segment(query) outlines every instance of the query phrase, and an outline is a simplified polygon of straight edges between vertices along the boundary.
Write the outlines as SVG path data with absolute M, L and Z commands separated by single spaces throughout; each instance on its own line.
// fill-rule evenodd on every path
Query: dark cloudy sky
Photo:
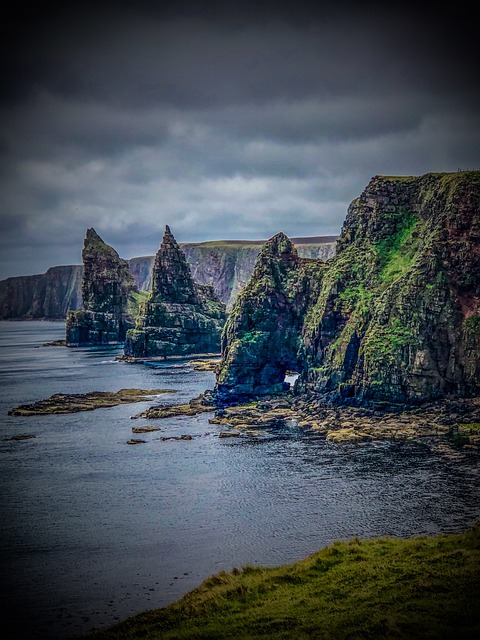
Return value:
M 480 167 L 477 53 L 478 39 L 473 16 L 457 8 L 422 10 L 402 3 L 396 8 L 389 3 L 319 4 L 315 10 L 299 1 L 286 8 L 277 2 L 178 2 L 135 3 L 133 8 L 117 2 L 42 4 L 40 9 L 18 6 L 4 16 L 1 37 L 0 197 L 1 260 L 0 277 L 43 272 L 51 265 L 79 263 L 85 230 L 91 226 L 125 258 L 156 253 L 165 223 L 170 225 L 178 241 L 267 238 L 281 230 L 291 236 L 338 234 L 349 204 L 375 174 L 417 174 Z

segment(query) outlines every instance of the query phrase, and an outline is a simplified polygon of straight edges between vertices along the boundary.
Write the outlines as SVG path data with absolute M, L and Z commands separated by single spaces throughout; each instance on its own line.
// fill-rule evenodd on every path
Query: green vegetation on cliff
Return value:
M 240 294 L 227 320 L 222 336 L 222 362 L 218 372 L 216 394 L 221 400 L 230 403 L 249 395 L 281 392 L 284 388 L 284 378 L 287 370 L 298 371 L 301 365 L 298 358 L 300 332 L 306 303 L 309 299 L 308 290 L 321 278 L 322 264 L 318 261 L 300 258 L 295 247 L 285 234 L 278 233 L 265 243 L 260 253 L 251 278 Z
M 375 246 L 378 255 L 380 266 L 380 271 L 379 278 L 384 284 L 389 284 L 402 275 L 410 268 L 413 262 L 418 244 L 417 239 L 413 237 L 414 232 L 419 222 L 418 218 L 408 211 L 401 212 L 400 225 L 394 233 L 378 241 Z
M 246 376 L 264 378 L 250 393 L 267 393 L 282 382 L 282 364 L 285 357 L 263 347 L 255 351 L 246 337 L 247 333 L 263 332 L 263 344 L 275 344 L 279 324 L 290 345 L 289 358 L 301 375 L 297 390 L 310 389 L 334 402 L 379 406 L 418 403 L 442 397 L 469 397 L 480 393 L 480 337 L 475 318 L 480 317 L 480 172 L 460 172 L 453 174 L 428 174 L 418 177 L 373 177 L 362 194 L 351 203 L 337 245 L 336 255 L 309 273 L 307 282 L 304 264 L 289 264 L 278 283 L 273 275 L 278 256 L 261 253 L 252 277 L 236 304 L 224 335 L 224 349 L 217 388 L 221 400 Z M 282 295 L 285 303 L 278 305 L 278 297 Z
M 480 632 L 480 610 L 478 603 L 480 588 L 480 527 L 479 523 L 464 534 L 404 539 L 384 538 L 338 542 L 301 561 L 276 568 L 255 567 L 249 566 L 213 576 L 177 602 L 163 609 L 148 611 L 126 620 L 110 629 L 88 636 L 97 640 L 167 640 L 276 639 L 301 639 L 326 638 L 340 640 L 349 639 L 430 638 L 458 640 L 477 637 Z

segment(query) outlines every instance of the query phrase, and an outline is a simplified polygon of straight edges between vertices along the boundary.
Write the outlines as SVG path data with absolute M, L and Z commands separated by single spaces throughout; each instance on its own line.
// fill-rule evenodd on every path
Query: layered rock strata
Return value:
M 337 246 L 336 256 L 326 264 L 312 267 L 309 278 L 298 259 L 281 260 L 279 251 L 262 251 L 253 276 L 239 297 L 227 325 L 216 389 L 217 400 L 224 401 L 239 394 L 260 395 L 281 388 L 285 368 L 291 367 L 301 373 L 296 390 L 312 391 L 334 403 L 392 407 L 447 397 L 466 397 L 480 395 L 480 172 L 459 172 L 454 174 L 429 174 L 419 177 L 374 177 L 360 197 L 351 203 Z M 268 346 L 277 342 L 280 334 L 283 348 L 277 351 Z M 284 264 L 283 271 L 278 273 L 279 259 Z
M 69 311 L 81 307 L 81 293 L 82 267 L 78 265 L 65 266 L 51 267 L 46 273 L 37 275 L 12 277 L 0 282 L 0 319 L 64 319 Z
M 64 319 L 68 311 L 82 308 L 82 277 L 83 269 L 81 265 L 69 265 L 51 268 L 43 274 L 13 277 L 0 281 L 0 319 Z M 220 300 L 226 304 L 228 310 L 232 307 L 238 294 L 250 277 L 263 242 L 259 241 L 243 241 L 221 240 L 201 243 L 179 243 L 191 268 L 194 280 L 201 284 L 211 284 Z M 320 236 L 316 237 L 292 239 L 295 243 L 300 256 L 327 260 L 335 254 L 336 236 Z M 155 256 L 132 257 L 128 262 L 129 267 L 139 291 L 149 291 L 151 287 L 153 267 Z
M 219 353 L 220 348 L 220 337 L 226 319 L 225 306 L 216 296 L 211 286 L 198 284 L 193 280 L 190 268 L 185 257 L 167 225 L 162 242 L 155 258 L 152 280 L 152 288 L 139 316 L 135 328 L 128 331 L 124 349 L 125 356 L 135 358 L 180 356 L 194 354 Z
M 93 228 L 87 230 L 82 253 L 83 263 L 82 291 L 83 309 L 71 312 L 67 315 L 66 328 L 66 346 L 98 345 L 124 342 L 127 330 L 133 326 L 139 297 L 139 293 L 126 261 L 120 258 L 117 252 L 103 241 Z

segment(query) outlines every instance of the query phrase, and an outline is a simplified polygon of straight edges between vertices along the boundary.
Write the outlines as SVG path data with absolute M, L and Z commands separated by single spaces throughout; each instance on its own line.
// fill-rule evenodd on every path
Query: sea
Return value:
M 64 322 L 4 322 L 0 323 L 1 604 L 4 609 L 2 627 L 13 629 L 11 637 L 23 640 L 63 640 L 114 624 L 132 615 L 172 603 L 216 572 L 251 565 L 276 566 L 294 562 L 337 540 L 383 536 L 410 536 L 465 531 L 480 515 L 480 470 L 478 453 L 428 441 L 331 444 L 322 435 L 289 422 L 282 427 L 249 431 L 233 438 L 218 438 L 225 427 L 209 423 L 210 413 L 157 420 L 133 419 L 138 413 L 153 405 L 183 403 L 215 385 L 214 373 L 195 371 L 188 361 L 129 363 L 117 360 L 122 347 L 71 348 L 42 345 L 64 337 Z M 123 388 L 168 389 L 173 393 L 149 397 L 142 402 L 84 412 L 43 416 L 8 416 L 8 409 L 61 393 L 84 393 L 94 391 L 117 391 Z M 159 426 L 162 430 L 133 436 L 131 426 Z M 127 444 L 132 437 L 143 439 L 145 443 Z M 184 435 L 192 436 L 191 440 L 165 439 Z M 30 435 L 28 439 L 10 439 L 19 435 Z

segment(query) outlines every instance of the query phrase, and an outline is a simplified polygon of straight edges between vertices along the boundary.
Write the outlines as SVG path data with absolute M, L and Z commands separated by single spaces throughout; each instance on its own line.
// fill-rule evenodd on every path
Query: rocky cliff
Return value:
M 107 344 L 123 342 L 128 328 L 132 327 L 139 293 L 126 261 L 120 258 L 115 250 L 104 242 L 92 228 L 87 230 L 82 253 L 83 263 L 82 290 L 83 308 L 68 313 L 66 325 L 66 342 L 68 346 Z
M 223 355 L 216 392 L 219 399 L 235 398 L 240 393 L 257 395 L 277 390 L 282 382 L 285 368 L 293 368 L 301 373 L 298 390 L 310 390 L 333 402 L 378 406 L 422 402 L 436 398 L 479 395 L 480 388 L 480 172 L 461 172 L 453 174 L 429 174 L 419 177 L 374 177 L 360 197 L 351 204 L 337 244 L 336 256 L 325 265 L 316 265 L 294 258 L 284 259 L 285 252 L 295 255 L 284 236 L 275 236 L 263 249 L 251 280 L 238 298 L 224 333 Z M 284 348 L 277 352 L 264 346 L 279 340 Z
M 245 400 L 248 396 L 275 393 L 284 389 L 284 380 L 287 370 L 301 370 L 300 341 L 304 317 L 315 288 L 324 268 L 324 262 L 300 258 L 296 248 L 284 233 L 279 233 L 265 243 L 259 255 L 251 278 L 239 296 L 227 321 L 222 337 L 222 365 L 217 379 L 216 394 L 222 401 L 231 402 Z
M 0 319 L 7 319 L 63 319 L 69 310 L 79 308 L 81 304 L 81 283 L 83 268 L 77 265 L 51 267 L 45 274 L 9 278 L 0 282 Z
M 81 285 L 83 267 L 78 265 L 53 267 L 44 274 L 9 278 L 0 282 L 0 319 L 29 319 L 36 318 L 57 319 L 64 318 L 68 310 L 75 310 L 82 307 L 82 298 Z M 239 292 L 248 280 L 253 270 L 256 259 L 263 244 L 263 241 L 233 241 L 225 240 L 199 243 L 179 243 L 191 268 L 194 280 L 201 284 L 211 284 L 221 301 L 231 308 Z M 327 259 L 334 255 L 336 236 L 321 236 L 319 237 L 293 239 L 300 256 Z M 155 256 L 143 256 L 128 259 L 129 267 L 139 290 L 150 291 L 153 267 Z
M 239 293 L 248 281 L 253 271 L 255 263 L 264 243 L 260 241 L 224 241 L 215 242 L 193 243 L 186 243 L 181 246 L 190 265 L 194 279 L 203 284 L 211 284 L 221 301 L 227 305 L 227 310 L 231 309 Z M 326 261 L 334 255 L 337 236 L 319 236 L 310 238 L 293 238 L 299 257 L 316 258 Z
M 226 317 L 224 304 L 220 302 L 211 286 L 194 283 L 189 264 L 167 225 L 159 250 L 156 255 L 153 270 L 151 291 L 142 308 L 135 329 L 128 330 L 124 350 L 126 356 L 136 358 L 161 356 L 165 357 L 191 354 L 218 353 L 220 348 L 220 338 Z

